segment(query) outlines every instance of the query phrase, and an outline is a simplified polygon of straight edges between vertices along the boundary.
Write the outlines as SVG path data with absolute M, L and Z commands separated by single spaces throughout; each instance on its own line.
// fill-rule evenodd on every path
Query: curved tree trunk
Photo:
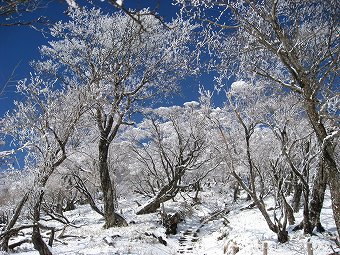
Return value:
M 155 197 L 148 201 L 147 204 L 142 207 L 136 214 L 138 215 L 152 213 L 156 212 L 157 209 L 160 208 L 161 203 L 165 202 L 175 197 L 179 191 L 179 188 L 177 184 L 178 182 L 178 177 L 173 180 L 162 188 Z
M 270 230 L 277 234 L 278 240 L 280 243 L 284 243 L 288 241 L 289 239 L 285 224 L 280 227 L 272 221 L 269 214 L 265 207 L 265 205 L 262 200 L 260 200 L 256 194 L 256 191 L 249 190 L 249 189 L 242 179 L 237 173 L 233 171 L 232 174 L 238 182 L 242 188 L 246 190 L 253 200 L 254 203 L 258 208 L 265 220 Z

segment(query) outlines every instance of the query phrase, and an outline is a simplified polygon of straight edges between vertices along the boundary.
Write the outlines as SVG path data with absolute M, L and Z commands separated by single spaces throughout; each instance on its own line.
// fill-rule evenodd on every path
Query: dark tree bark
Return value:
M 294 174 L 292 173 L 290 173 L 286 183 L 285 184 L 285 194 L 287 197 L 290 196 L 294 189 L 294 185 L 296 185 L 296 178 Z
M 310 220 L 313 228 L 317 227 L 316 228 L 318 232 L 322 232 L 325 230 L 324 229 L 321 224 L 320 217 L 324 199 L 325 192 L 327 185 L 328 180 L 327 176 L 327 172 L 323 170 L 323 164 L 322 161 L 318 170 L 317 174 L 314 179 L 313 186 L 311 194 L 310 205 L 309 204 L 310 210 Z
M 110 176 L 108 161 L 109 148 L 111 143 L 116 136 L 119 128 L 122 124 L 124 113 L 117 114 L 118 116 L 117 120 L 115 121 L 112 115 L 107 115 L 102 112 L 99 107 L 97 110 L 97 124 L 100 131 L 100 137 L 98 147 L 98 168 L 100 175 L 100 179 L 101 189 L 103 194 L 104 212 L 103 217 L 104 215 L 105 222 L 104 227 L 108 228 L 116 226 L 126 226 L 126 221 L 121 217 L 116 218 L 115 207 L 115 197 L 114 186 Z M 118 100 L 115 104 L 119 105 L 120 101 Z
M 182 221 L 183 221 L 182 217 L 181 217 L 180 213 L 177 212 L 172 215 L 169 215 L 165 214 L 163 220 L 163 225 L 166 229 L 165 235 L 173 235 L 177 234 L 177 225 Z
M 292 206 L 293 210 L 295 213 L 299 212 L 299 211 L 301 204 L 302 188 L 303 190 L 302 184 L 299 182 L 298 181 L 296 177 L 294 177 L 294 190 L 292 202 Z
M 138 215 L 151 213 L 156 212 L 157 209 L 160 208 L 161 203 L 163 203 L 169 200 L 170 200 L 176 196 L 180 189 L 178 185 L 178 183 L 184 173 L 183 174 L 175 176 L 173 180 L 168 184 L 166 185 L 159 191 L 155 197 L 154 197 L 136 213 Z
M 9 240 L 12 235 L 12 234 L 10 231 L 14 226 L 18 219 L 22 209 L 28 199 L 28 193 L 26 193 L 20 201 L 14 211 L 14 213 L 11 219 L 7 224 L 3 232 L 7 232 L 8 233 L 1 237 L 0 249 L 1 251 L 5 251 L 7 252 L 9 248 L 8 244 Z
M 104 226 L 105 228 L 109 228 L 115 226 L 116 226 L 115 212 L 114 199 L 114 194 L 108 166 L 108 154 L 109 146 L 104 138 L 101 138 L 99 144 L 99 166 L 100 178 L 101 188 L 103 193 L 104 211 L 105 224 Z
M 194 204 L 195 203 L 199 203 L 200 200 L 198 196 L 199 195 L 199 191 L 203 190 L 201 188 L 200 181 L 197 181 L 194 185 L 195 195 L 193 199 Z
M 328 181 L 330 189 L 332 204 L 333 214 L 337 230 L 338 236 L 340 236 L 340 173 L 337 169 L 336 164 L 334 160 L 328 152 L 325 152 L 325 156 L 324 161 L 325 159 L 325 163 L 324 167 L 329 170 L 326 170 L 327 174 L 328 172 L 329 177 Z
M 35 249 L 39 252 L 39 255 L 52 255 L 52 253 L 47 245 L 42 238 L 40 231 L 40 229 L 39 224 L 37 224 L 33 226 L 32 239 L 33 244 Z M 40 219 L 40 210 L 41 204 L 43 197 L 44 193 L 42 191 L 37 199 L 37 200 L 33 206 L 33 218 L 36 223 L 38 223 Z
M 303 217 L 303 226 L 304 234 L 312 234 L 313 228 L 311 223 L 310 220 L 309 203 L 309 189 L 304 189 L 303 193 L 304 199 Z
M 62 194 L 60 193 L 62 192 L 59 192 L 57 198 L 57 203 L 55 209 L 56 213 L 61 214 L 59 215 L 63 215 L 63 200 L 64 198 Z
M 64 209 L 63 207 L 63 211 L 68 211 L 75 210 L 76 206 L 75 208 L 75 198 L 71 198 L 73 199 L 66 199 L 66 205 Z
M 283 200 L 283 204 L 285 212 L 285 213 L 287 216 L 288 224 L 291 225 L 295 224 L 295 220 L 293 208 L 290 205 L 285 198 L 283 194 L 281 194 Z
M 326 136 L 328 135 L 325 127 L 317 110 L 316 102 L 312 97 L 313 92 L 307 82 L 312 82 L 310 81 L 305 81 L 301 82 L 308 87 L 304 89 L 305 103 L 305 107 L 310 121 L 312 125 L 318 139 L 319 145 L 322 153 L 321 154 L 322 169 L 328 178 L 321 179 L 320 182 L 327 180 L 330 188 L 332 204 L 333 214 L 337 230 L 338 235 L 340 235 L 340 171 L 338 171 L 336 163 L 333 157 L 334 155 L 334 148 L 331 140 Z
M 237 182 L 233 184 L 233 202 L 237 202 L 238 197 L 239 193 L 239 185 Z

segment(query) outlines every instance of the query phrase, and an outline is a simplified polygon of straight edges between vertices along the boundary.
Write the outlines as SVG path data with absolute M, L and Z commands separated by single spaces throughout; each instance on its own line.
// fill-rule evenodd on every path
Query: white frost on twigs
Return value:
M 0 158 L 5 158 L 6 157 L 14 154 L 14 150 L 10 150 L 8 151 L 0 151 Z
M 186 107 L 192 107 L 193 108 L 199 106 L 199 103 L 196 101 L 191 101 L 189 102 L 185 102 L 183 105 Z
M 73 0 L 66 0 L 66 1 L 69 6 L 69 7 L 74 8 L 78 8 L 78 4 Z
M 248 87 L 249 89 L 249 85 L 244 81 L 240 80 L 240 81 L 233 82 L 231 85 L 231 91 L 235 93 L 244 91 L 245 89 L 246 91 Z
M 116 0 L 116 4 L 119 6 L 122 6 L 123 4 L 123 0 Z
M 325 137 L 324 140 L 323 144 L 327 143 L 328 141 L 332 139 L 340 136 L 340 130 L 336 130 L 334 131 L 330 134 Z

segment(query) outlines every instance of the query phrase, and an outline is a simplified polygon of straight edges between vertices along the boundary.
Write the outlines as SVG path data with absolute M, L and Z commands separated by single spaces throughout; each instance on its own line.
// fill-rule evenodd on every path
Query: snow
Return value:
M 69 6 L 70 7 L 74 8 L 78 8 L 78 7 L 77 3 L 73 0 L 66 0 L 66 1 Z
M 56 231 L 56 239 L 52 248 L 53 254 L 66 255 L 130 254 L 147 255 L 166 255 L 179 254 L 214 255 L 231 254 L 231 246 L 236 245 L 239 250 L 238 255 L 263 254 L 263 243 L 268 242 L 268 255 L 291 255 L 306 254 L 306 245 L 309 241 L 313 244 L 314 254 L 326 255 L 332 252 L 331 246 L 336 248 L 330 233 L 336 233 L 330 202 L 330 196 L 328 192 L 322 213 L 322 222 L 329 234 L 318 234 L 311 236 L 304 236 L 302 231 L 292 232 L 290 226 L 289 231 L 290 239 L 288 243 L 282 244 L 278 243 L 275 234 L 269 230 L 262 216 L 256 208 L 243 210 L 249 203 L 241 200 L 237 203 L 231 203 L 222 192 L 206 191 L 200 194 L 201 204 L 191 204 L 190 198 L 183 194 L 174 201 L 165 203 L 165 210 L 169 213 L 180 211 L 185 215 L 185 220 L 178 225 L 178 233 L 175 235 L 165 236 L 165 230 L 159 222 L 160 218 L 159 213 L 144 215 L 136 215 L 137 207 L 135 200 L 146 202 L 145 198 L 135 196 L 120 200 L 120 210 L 129 223 L 129 227 L 103 229 L 104 221 L 102 217 L 96 213 L 87 205 L 78 205 L 77 209 L 64 214 L 76 227 L 71 226 L 65 227 L 64 238 L 58 237 L 62 231 Z M 15 254 L 26 255 L 35 255 L 39 253 L 33 249 L 32 244 L 24 244 L 15 250 Z M 221 213 L 219 217 L 209 217 L 224 208 L 226 203 L 230 213 Z M 157 241 L 159 236 L 167 242 L 166 246 Z M 302 211 L 297 216 L 297 223 L 302 219 Z M 30 230 L 26 230 L 25 235 L 29 236 Z
M 0 158 L 2 158 L 6 157 L 10 155 L 13 155 L 14 154 L 14 150 L 10 150 L 8 151 L 0 151 Z
M 186 102 L 183 104 L 185 107 L 194 108 L 200 105 L 199 104 L 197 101 L 189 101 L 191 102 Z
M 249 85 L 244 81 L 240 80 L 240 81 L 233 82 L 231 85 L 231 91 L 235 92 L 233 93 L 241 92 L 247 90 L 248 87 L 249 89 Z
M 123 4 L 123 0 L 116 0 L 116 4 L 119 6 L 122 6 Z

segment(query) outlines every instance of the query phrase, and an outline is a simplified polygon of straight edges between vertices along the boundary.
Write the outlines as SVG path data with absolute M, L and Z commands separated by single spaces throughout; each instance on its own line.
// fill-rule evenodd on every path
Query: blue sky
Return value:
M 15 81 L 23 78 L 28 77 L 30 71 L 32 71 L 29 66 L 30 61 L 39 57 L 39 52 L 38 47 L 43 44 L 46 44 L 48 39 L 40 32 L 28 26 L 9 26 L 11 27 L 0 26 L 0 87 L 2 88 L 10 78 L 13 81 L 8 84 L 5 90 L 6 93 L 0 97 L 0 116 L 6 111 L 12 108 L 14 99 L 21 99 L 15 92 Z M 57 2 L 55 1 L 50 4 L 48 8 L 42 8 L 35 12 L 22 16 L 20 20 L 33 20 L 40 15 L 48 17 L 51 21 L 67 17 L 64 12 L 67 7 L 66 3 Z M 38 28 L 47 30 L 46 26 L 37 25 Z M 0 23 L 3 21 L 4 17 L 0 17 Z
M 9 26 L 11 27 L 0 26 L 0 89 L 5 85 L 8 79 L 12 80 L 5 89 L 5 93 L 0 96 L 0 119 L 5 112 L 12 109 L 14 100 L 21 100 L 20 95 L 15 92 L 15 85 L 18 80 L 28 77 L 30 72 L 35 71 L 29 67 L 29 62 L 40 57 L 39 50 L 39 46 L 47 44 L 50 39 L 47 35 L 28 26 Z M 194 100 L 198 100 L 199 95 L 198 90 L 200 85 L 211 88 L 213 85 L 213 76 L 205 74 L 199 77 L 190 78 L 182 83 L 182 94 L 158 103 L 156 106 L 181 105 L 185 102 Z M 126 0 L 125 4 L 132 4 L 127 7 L 133 7 L 139 9 L 146 7 L 153 9 L 157 6 L 157 11 L 166 21 L 170 21 L 174 17 L 175 17 L 179 7 L 172 4 L 172 0 Z M 58 0 L 55 0 L 49 4 L 47 8 L 42 8 L 37 11 L 21 17 L 22 20 L 33 20 L 40 16 L 45 16 L 53 23 L 59 20 L 67 19 L 66 11 L 68 7 L 66 3 Z M 116 11 L 114 7 L 106 2 L 95 1 L 95 4 L 100 4 L 104 11 Z M 37 25 L 38 28 L 48 31 L 47 25 Z M 0 23 L 5 23 L 4 17 L 0 17 Z M 7 144 L 4 149 L 8 149 L 10 145 Z M 22 159 L 19 155 L 19 160 L 22 165 Z M 159 6 L 156 5 L 159 1 Z
M 6 93 L 0 97 L 0 116 L 13 107 L 13 99 L 20 100 L 20 95 L 15 93 L 15 81 L 29 76 L 29 72 L 34 70 L 29 67 L 29 62 L 40 57 L 38 47 L 48 42 L 49 38 L 41 32 L 34 29 L 28 26 L 14 26 L 8 27 L 0 26 L 0 89 L 10 77 L 13 80 L 6 89 Z M 131 0 L 127 0 L 125 3 L 137 8 L 149 7 L 152 9 L 158 7 L 157 11 L 167 20 L 171 20 L 172 17 L 175 17 L 178 7 L 173 5 L 171 0 L 164 0 L 160 1 L 154 0 L 145 1 Z M 202 84 L 206 86 L 212 83 L 211 77 L 206 76 L 202 79 L 191 79 L 183 84 L 182 96 L 173 98 L 171 103 L 176 104 L 181 104 L 186 101 L 197 100 L 198 94 L 198 85 Z M 28 15 L 22 17 L 27 20 L 33 19 L 41 15 L 46 16 L 52 22 L 67 18 L 65 12 L 67 9 L 67 4 L 63 2 L 54 1 L 47 7 Z M 113 11 L 116 9 L 111 5 L 97 1 L 106 11 Z M 47 31 L 49 29 L 45 26 L 38 25 L 38 27 Z M 0 17 L 1 20 L 5 17 Z

